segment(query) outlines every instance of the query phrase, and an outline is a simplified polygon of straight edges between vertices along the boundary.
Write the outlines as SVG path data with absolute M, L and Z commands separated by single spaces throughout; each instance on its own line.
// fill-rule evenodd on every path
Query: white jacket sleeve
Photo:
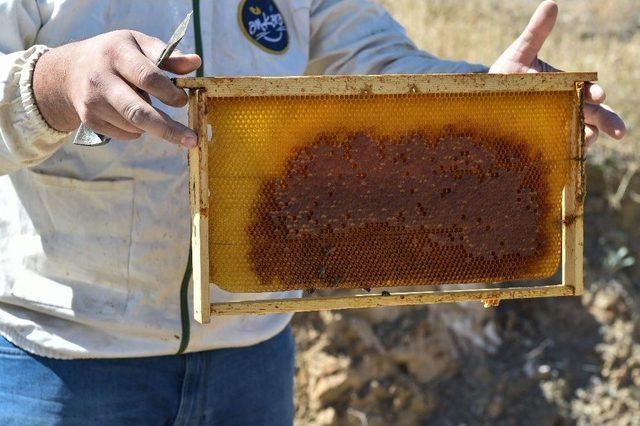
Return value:
M 311 8 L 310 62 L 306 74 L 378 74 L 401 73 L 445 73 L 486 72 L 487 68 L 481 65 L 470 64 L 462 61 L 453 61 L 441 60 L 417 48 L 407 36 L 404 28 L 391 17 L 383 7 L 368 0 L 313 0 Z
M 0 0 L 0 20 L 3 24 L 0 28 L 0 176 L 25 167 L 31 167 L 45 160 L 59 148 L 68 134 L 56 131 L 48 125 L 41 115 L 36 105 L 32 89 L 32 77 L 36 61 L 48 48 L 44 46 L 33 45 L 41 23 L 36 0 Z

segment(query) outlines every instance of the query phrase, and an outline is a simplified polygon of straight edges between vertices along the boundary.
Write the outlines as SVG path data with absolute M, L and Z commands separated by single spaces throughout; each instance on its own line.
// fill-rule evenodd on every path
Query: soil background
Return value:
M 640 81 L 640 5 L 637 0 L 588 1 L 560 0 L 560 15 L 556 29 L 542 50 L 540 57 L 563 70 L 597 71 L 610 103 L 625 117 L 630 131 L 623 143 L 601 136 L 598 144 L 590 149 L 585 220 L 585 293 L 584 297 L 502 302 L 498 308 L 485 309 L 478 303 L 408 308 L 393 308 L 301 314 L 293 318 L 298 350 L 296 386 L 296 423 L 302 425 L 467 425 L 496 424 L 519 425 L 640 425 L 640 266 L 636 260 L 640 252 L 640 135 L 636 129 L 640 119 L 636 90 Z M 440 57 L 490 64 L 524 27 L 538 1 L 450 0 L 380 0 L 420 47 Z

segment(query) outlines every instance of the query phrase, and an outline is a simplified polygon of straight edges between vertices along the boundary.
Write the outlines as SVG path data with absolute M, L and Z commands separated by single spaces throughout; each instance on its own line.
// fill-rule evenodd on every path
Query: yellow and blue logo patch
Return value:
M 242 0 L 239 7 L 238 14 L 238 19 L 240 27 L 247 38 L 256 45 L 267 52 L 277 54 L 282 54 L 286 52 L 289 44 L 289 36 L 286 24 L 280 11 L 273 0 Z

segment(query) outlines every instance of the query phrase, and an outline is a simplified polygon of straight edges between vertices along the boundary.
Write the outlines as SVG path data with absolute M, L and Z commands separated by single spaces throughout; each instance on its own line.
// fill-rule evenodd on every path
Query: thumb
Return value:
M 551 32 L 555 24 L 558 13 L 558 6 L 553 0 L 545 0 L 537 7 L 528 24 L 521 35 L 510 45 L 505 54 L 512 61 L 526 66 L 530 66 L 537 56 L 543 44 Z

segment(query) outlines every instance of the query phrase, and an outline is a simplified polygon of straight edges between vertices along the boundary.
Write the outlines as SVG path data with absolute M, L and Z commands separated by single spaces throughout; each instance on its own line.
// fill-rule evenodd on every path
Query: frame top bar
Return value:
M 216 77 L 176 78 L 177 87 L 195 89 L 205 89 L 207 97 L 243 97 L 288 96 L 341 95 L 429 93 L 467 93 L 500 92 L 575 91 L 577 82 L 589 82 L 597 80 L 597 72 L 587 72 L 565 73 L 556 72 L 550 73 L 496 74 L 475 73 L 471 74 L 409 74 L 330 76 L 274 77 Z

